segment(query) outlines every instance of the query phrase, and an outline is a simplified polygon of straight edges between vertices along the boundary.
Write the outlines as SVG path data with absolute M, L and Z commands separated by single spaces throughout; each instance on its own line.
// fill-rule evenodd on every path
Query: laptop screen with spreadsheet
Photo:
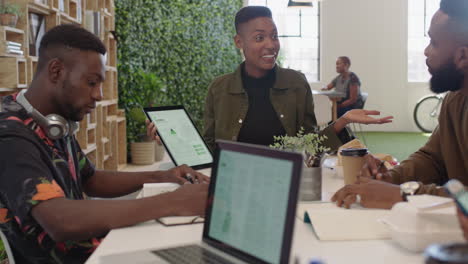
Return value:
M 225 251 L 233 250 L 234 254 L 239 253 L 253 257 L 257 261 L 268 263 L 288 263 L 297 196 L 297 192 L 302 160 L 301 154 L 285 152 L 247 144 L 219 142 L 219 147 L 212 172 L 212 184 L 210 188 L 210 201 L 207 213 L 207 220 L 204 231 L 204 241 Z

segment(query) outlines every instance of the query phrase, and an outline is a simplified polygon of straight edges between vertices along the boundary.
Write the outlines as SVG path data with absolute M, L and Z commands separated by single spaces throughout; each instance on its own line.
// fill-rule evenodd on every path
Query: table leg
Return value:
M 333 98 L 331 99 L 332 103 L 332 121 L 336 121 L 337 117 L 337 99 L 335 98 Z

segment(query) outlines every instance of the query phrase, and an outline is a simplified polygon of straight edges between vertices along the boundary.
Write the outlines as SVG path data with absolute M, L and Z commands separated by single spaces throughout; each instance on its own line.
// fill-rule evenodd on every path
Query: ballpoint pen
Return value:
M 184 177 L 185 179 L 186 177 L 187 181 L 191 183 L 192 185 L 194 182 L 194 180 L 192 174 L 188 173 L 186 173 Z

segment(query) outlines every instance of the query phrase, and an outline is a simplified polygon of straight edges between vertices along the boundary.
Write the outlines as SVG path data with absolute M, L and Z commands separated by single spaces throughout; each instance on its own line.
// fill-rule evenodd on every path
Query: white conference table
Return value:
M 342 241 L 319 241 L 313 231 L 312 226 L 296 218 L 292 249 L 291 253 L 292 259 L 298 259 L 300 264 L 308 264 L 311 258 L 318 259 L 330 264 L 351 263 L 368 264 L 383 263 L 402 263 L 409 264 L 424 263 L 424 257 L 420 254 L 411 253 L 400 247 L 391 240 Z M 112 230 L 88 260 L 85 264 L 98 264 L 101 256 L 147 249 L 163 248 L 201 241 L 202 236 L 203 224 L 197 224 L 166 227 L 154 221 L 150 221 L 134 226 Z M 322 183 L 322 200 L 328 201 L 335 191 L 344 185 L 343 178 L 337 175 L 336 170 L 324 167 L 322 171 L 323 178 Z M 324 165 L 333 164 L 336 158 L 328 158 Z
M 330 90 L 324 90 L 326 91 L 320 90 L 312 90 L 312 94 L 315 95 L 324 95 L 328 97 L 332 103 L 332 121 L 335 121 L 337 118 L 337 102 L 346 96 L 344 93 L 340 92 L 338 92 L 334 89 Z

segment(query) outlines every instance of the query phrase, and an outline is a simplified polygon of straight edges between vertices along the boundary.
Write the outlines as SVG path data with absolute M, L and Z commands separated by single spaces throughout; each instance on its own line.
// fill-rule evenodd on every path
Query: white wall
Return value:
M 321 83 L 311 83 L 312 88 L 320 88 L 337 75 L 335 71 L 335 63 L 338 56 L 345 55 L 350 57 L 352 62 L 351 70 L 360 77 L 362 84 L 362 90 L 369 93 L 369 97 L 366 103 L 366 109 L 378 109 L 385 115 L 392 115 L 396 118 L 392 124 L 378 126 L 374 125 L 365 126 L 364 129 L 370 131 L 417 131 L 412 118 L 412 113 L 414 106 L 418 99 L 429 92 L 426 84 L 422 83 L 416 84 L 407 82 L 407 20 L 408 0 L 323 0 L 321 12 Z M 313 97 L 316 102 L 316 112 L 319 121 L 330 117 L 329 105 L 325 97 Z

